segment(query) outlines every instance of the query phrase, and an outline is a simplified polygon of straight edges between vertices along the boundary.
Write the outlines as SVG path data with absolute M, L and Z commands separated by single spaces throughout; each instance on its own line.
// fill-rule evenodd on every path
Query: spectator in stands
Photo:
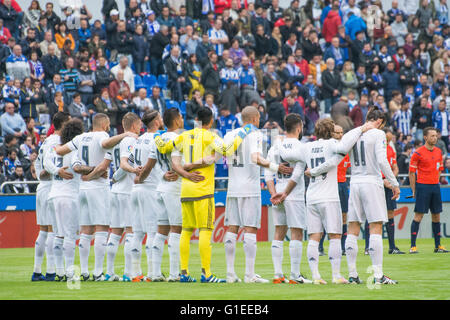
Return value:
M 6 70 L 8 75 L 16 80 L 23 81 L 25 78 L 30 76 L 30 69 L 27 58 L 22 54 L 22 49 L 20 45 L 15 45 L 13 49 L 13 53 L 6 60 Z
M 26 129 L 26 125 L 24 120 L 20 114 L 14 112 L 14 104 L 8 101 L 5 106 L 5 111 L 0 117 L 0 121 L 2 132 L 2 136 L 9 134 L 16 136 L 18 138 L 22 138 L 25 134 Z

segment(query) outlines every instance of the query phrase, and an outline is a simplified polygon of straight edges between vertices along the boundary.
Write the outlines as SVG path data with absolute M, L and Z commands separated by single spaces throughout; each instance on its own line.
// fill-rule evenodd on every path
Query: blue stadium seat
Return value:
M 135 75 L 134 79 L 135 85 L 135 89 L 137 90 L 141 88 L 145 88 L 145 86 L 143 82 L 141 77 L 139 75 Z
M 167 89 L 167 86 L 168 76 L 164 74 L 162 74 L 158 76 L 158 85 L 159 85 L 161 89 Z
M 180 108 L 180 106 L 178 102 L 177 101 L 169 100 L 167 104 L 166 102 L 166 109 L 175 108 L 181 109 Z
M 186 101 L 182 101 L 179 110 L 180 108 L 180 110 L 181 113 L 184 117 L 186 113 L 186 106 L 187 102 Z
M 157 83 L 157 79 L 156 76 L 152 75 L 144 75 L 142 81 L 143 79 L 143 84 L 146 86 L 147 90 L 151 90 L 153 86 Z

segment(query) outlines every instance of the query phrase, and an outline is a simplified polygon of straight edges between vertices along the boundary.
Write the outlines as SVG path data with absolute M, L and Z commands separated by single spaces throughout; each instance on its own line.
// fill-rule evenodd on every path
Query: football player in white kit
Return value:
M 320 239 L 324 230 L 328 233 L 330 238 L 329 257 L 332 269 L 332 282 L 336 284 L 344 284 L 349 282 L 340 275 L 340 268 L 342 252 L 340 240 L 342 232 L 342 215 L 339 198 L 338 190 L 336 153 L 346 155 L 363 132 L 375 127 L 375 123 L 369 122 L 363 126 L 354 129 L 349 132 L 339 141 L 331 138 L 334 131 L 334 122 L 330 119 L 322 119 L 315 124 L 315 135 L 318 140 L 304 144 L 294 143 L 281 151 L 281 156 L 285 161 L 292 162 L 300 161 L 309 166 L 312 175 L 315 175 L 314 168 L 329 160 L 333 160 L 333 166 L 329 167 L 326 172 L 319 176 L 311 178 L 306 194 L 307 210 L 307 227 L 309 238 L 307 252 L 308 260 L 312 274 L 314 284 L 327 284 L 320 276 L 318 265 L 319 259 L 318 247 Z M 279 203 L 285 200 L 291 189 L 290 184 L 295 183 L 291 180 L 279 199 L 279 194 L 272 198 L 273 203 Z
M 47 151 L 52 149 L 56 145 L 60 144 L 60 139 L 61 131 L 65 123 L 70 120 L 70 114 L 63 112 L 57 112 L 53 118 L 53 124 L 55 128 L 55 133 L 46 138 L 39 150 L 39 153 L 34 165 L 35 165 L 36 174 L 40 182 L 37 188 L 36 197 L 36 213 L 37 223 L 40 229 L 38 236 L 35 242 L 35 250 L 34 269 L 31 281 L 53 281 L 56 277 L 54 256 L 53 252 L 54 244 L 54 234 L 52 226 L 55 222 L 54 213 L 47 203 L 48 196 L 52 183 L 50 174 L 44 169 L 44 157 Z M 68 179 L 73 178 L 72 174 L 66 171 L 67 168 L 59 168 L 59 176 Z M 47 268 L 45 278 L 42 274 L 41 267 L 45 252 L 47 256 Z
M 263 136 L 261 132 L 256 130 L 248 135 L 243 141 L 235 153 L 227 157 L 227 162 L 229 165 L 229 175 L 227 195 L 225 215 L 225 224 L 228 228 L 224 240 L 227 265 L 227 283 L 242 282 L 237 276 L 234 269 L 234 265 L 237 235 L 240 227 L 244 227 L 244 250 L 246 258 L 246 270 L 244 280 L 247 283 L 266 283 L 269 281 L 260 277 L 254 270 L 256 255 L 256 235 L 261 223 L 261 199 L 260 166 L 267 168 L 275 172 L 280 171 L 281 174 L 291 174 L 294 169 L 281 165 L 277 165 L 268 161 L 262 157 L 262 144 Z M 260 115 L 258 110 L 255 107 L 249 106 L 242 110 L 241 115 L 245 126 L 250 124 L 257 127 L 259 125 Z M 234 140 L 237 135 L 245 129 L 239 128 L 227 133 L 224 138 L 225 143 L 229 143 Z
M 381 173 L 382 172 L 392 187 L 393 195 L 392 199 L 397 199 L 400 193 L 398 181 L 392 171 L 386 156 L 387 152 L 386 134 L 381 130 L 388 119 L 382 111 L 374 109 L 367 114 L 367 121 L 374 121 L 380 119 L 384 122 L 375 130 L 371 130 L 361 136 L 351 151 L 350 156 L 352 169 L 351 174 L 348 221 L 348 233 L 345 246 L 349 271 L 349 282 L 357 284 L 361 283 L 356 268 L 356 263 L 358 248 L 357 241 L 360 231 L 360 225 L 367 219 L 370 226 L 369 253 L 371 257 L 375 283 L 386 284 L 397 284 L 398 282 L 384 275 L 382 267 L 383 259 L 383 247 L 382 234 L 383 224 L 388 221 L 383 179 Z
M 71 281 L 75 275 L 73 267 L 74 265 L 76 241 L 79 228 L 79 199 L 72 196 L 78 194 L 79 190 L 80 174 L 88 174 L 95 168 L 84 166 L 78 157 L 77 153 L 74 151 L 62 157 L 58 156 L 53 148 L 52 150 L 46 153 L 44 160 L 44 165 L 47 171 L 52 174 L 52 185 L 48 197 L 50 207 L 55 213 L 55 218 L 56 222 L 54 232 L 55 230 L 54 250 L 56 266 L 56 281 Z M 61 143 L 64 144 L 70 141 L 76 136 L 83 133 L 83 123 L 78 119 L 73 119 L 64 125 L 61 134 Z M 71 179 L 65 179 L 59 176 L 58 171 L 62 168 L 69 168 L 68 171 L 75 176 Z
M 105 159 L 106 152 L 120 142 L 124 137 L 137 137 L 135 133 L 127 132 L 110 138 L 108 134 L 110 130 L 110 121 L 108 115 L 101 113 L 97 113 L 93 119 L 93 128 L 92 132 L 83 133 L 64 145 L 56 148 L 57 155 L 62 156 L 76 150 L 80 159 L 88 166 L 94 166 L 95 168 L 89 175 L 83 176 L 80 185 L 79 199 L 80 203 L 80 239 L 79 246 L 81 273 L 81 277 L 83 281 L 89 280 L 88 261 L 92 237 L 95 230 L 95 242 L 94 246 L 95 258 L 95 268 L 93 274 L 93 281 L 104 281 L 103 268 L 103 263 L 105 257 L 109 226 L 111 221 L 109 180 L 104 176 L 109 168 L 110 160 Z
M 132 239 L 132 224 L 134 216 L 131 206 L 131 192 L 134 181 L 135 175 L 140 173 L 142 168 L 139 166 L 134 167 L 134 146 L 137 139 L 133 137 L 126 137 L 112 149 L 113 166 L 116 176 L 120 168 L 123 173 L 123 177 L 112 185 L 110 202 L 111 216 L 111 232 L 107 244 L 107 271 L 105 277 L 105 281 L 119 281 L 120 277 L 115 274 L 114 265 L 115 259 L 121 238 L 126 231 L 124 249 L 125 263 L 122 281 L 128 282 L 131 281 L 131 267 L 132 263 L 131 259 Z M 135 113 L 129 112 L 122 118 L 122 125 L 125 131 L 139 135 L 142 123 L 139 117 Z
M 164 128 L 163 121 L 158 111 L 154 110 L 145 113 L 142 119 L 143 123 L 147 128 L 147 132 L 140 136 L 135 143 L 135 166 L 142 166 L 142 170 L 140 175 L 136 177 L 131 196 L 132 209 L 135 214 L 132 227 L 133 231 L 132 256 L 132 282 L 150 281 L 152 276 L 152 247 L 157 229 L 158 199 L 156 188 L 164 175 L 159 166 L 152 170 L 156 163 L 156 147 L 154 143 L 154 136 L 157 131 Z M 147 276 L 142 276 L 141 263 L 141 259 L 142 243 L 146 233 L 147 239 L 145 244 L 145 248 L 147 257 Z
M 181 178 L 172 170 L 171 159 L 171 153 L 161 154 L 156 148 L 155 153 L 157 160 L 157 165 L 159 165 L 164 175 L 157 187 L 158 195 L 158 206 L 157 211 L 158 223 L 158 231 L 154 239 L 152 247 L 152 257 L 153 269 L 152 282 L 165 281 L 165 278 L 161 271 L 161 264 L 164 248 L 165 241 L 168 240 L 168 246 L 170 269 L 168 281 L 173 282 L 179 281 L 179 274 L 180 270 L 179 259 L 179 250 L 182 220 L 181 207 Z M 163 118 L 167 131 L 160 136 L 164 142 L 172 141 L 178 136 L 179 132 L 184 126 L 183 117 L 177 108 L 170 108 L 165 111 Z
M 269 170 L 265 169 L 265 180 L 269 191 L 272 197 L 278 192 L 282 192 L 291 178 L 297 184 L 283 203 L 272 207 L 272 214 L 275 227 L 275 233 L 271 248 L 274 267 L 274 275 L 273 283 L 283 283 L 288 282 L 292 284 L 311 283 L 312 281 L 305 278 L 300 272 L 300 268 L 302 253 L 302 249 L 303 231 L 306 227 L 305 185 L 304 176 L 305 164 L 301 162 L 295 163 L 288 163 L 288 167 L 294 167 L 293 174 L 283 174 L 279 173 L 275 174 Z M 302 118 L 297 114 L 291 113 L 285 117 L 286 137 L 282 140 L 277 140 L 270 149 L 267 156 L 267 160 L 279 164 L 286 163 L 280 155 L 282 149 L 289 148 L 293 143 L 297 143 L 301 138 L 303 126 Z M 291 239 L 289 243 L 289 250 L 291 261 L 291 269 L 290 280 L 285 279 L 282 269 L 283 251 L 283 241 L 286 236 L 288 228 L 291 230 Z

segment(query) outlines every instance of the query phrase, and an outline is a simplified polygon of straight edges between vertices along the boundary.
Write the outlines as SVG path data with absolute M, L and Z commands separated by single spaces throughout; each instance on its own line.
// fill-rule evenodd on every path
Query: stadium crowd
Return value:
M 120 121 L 129 110 L 140 115 L 153 108 L 163 114 L 167 108 L 178 107 L 184 116 L 186 128 L 193 128 L 197 110 L 203 105 L 211 108 L 215 118 L 215 128 L 222 134 L 241 125 L 240 109 L 248 105 L 255 105 L 261 113 L 260 128 L 282 132 L 284 115 L 291 113 L 299 113 L 305 124 L 304 139 L 313 139 L 314 124 L 319 118 L 330 117 L 347 131 L 363 123 L 369 108 L 376 106 L 388 113 L 400 174 L 408 173 L 411 152 L 422 144 L 424 127 L 434 126 L 439 129 L 440 139 L 438 146 L 446 156 L 449 145 L 450 105 L 449 86 L 450 64 L 450 28 L 447 2 L 424 0 L 392 1 L 392 8 L 384 11 L 380 1 L 362 0 L 308 0 L 301 6 L 299 0 L 293 0 L 287 8 L 280 7 L 279 0 L 125 0 L 126 11 L 120 14 L 116 0 L 103 0 L 102 20 L 94 20 L 82 0 L 60 0 L 62 12 L 54 12 L 52 1 L 41 7 L 38 1 L 34 1 L 26 8 L 21 8 L 15 0 L 0 0 L 0 59 L 1 113 L 0 182 L 37 180 L 33 164 L 41 144 L 53 131 L 52 118 L 57 111 L 65 111 L 82 120 L 86 131 L 91 127 L 92 118 L 98 111 L 110 116 L 112 134 L 124 132 Z M 34 192 L 36 185 L 19 184 L 5 188 L 4 192 Z M 226 176 L 226 164 L 217 166 L 217 176 Z M 444 172 L 450 172 L 450 162 L 446 159 Z M 440 183 L 447 184 L 447 178 L 443 177 Z

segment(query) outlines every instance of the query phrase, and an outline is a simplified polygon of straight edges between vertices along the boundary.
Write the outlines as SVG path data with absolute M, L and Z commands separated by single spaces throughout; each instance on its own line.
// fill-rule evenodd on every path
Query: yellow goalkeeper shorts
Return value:
M 182 201 L 182 228 L 199 228 L 214 229 L 215 211 L 215 206 L 214 197 L 199 200 L 189 201 Z

